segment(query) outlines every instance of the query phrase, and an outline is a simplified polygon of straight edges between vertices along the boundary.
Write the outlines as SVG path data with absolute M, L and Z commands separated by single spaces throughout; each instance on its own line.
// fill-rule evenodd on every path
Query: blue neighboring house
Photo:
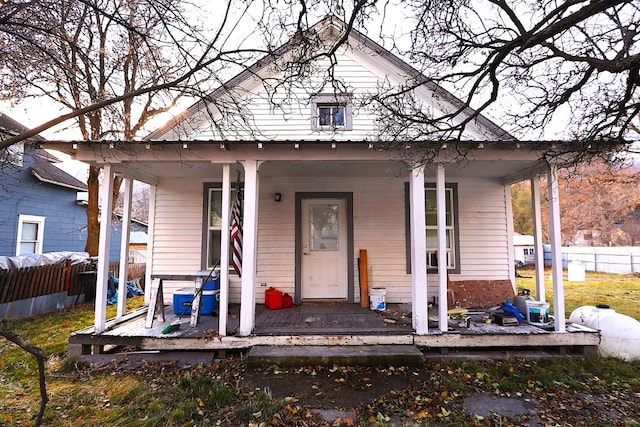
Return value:
M 55 166 L 60 160 L 40 147 L 41 138 L 36 137 L 0 150 L 0 256 L 11 256 L 62 251 L 84 252 L 86 237 L 86 197 L 80 196 L 87 191 L 87 185 Z M 0 140 L 27 130 L 24 126 L 0 112 Z M 119 226 L 112 236 L 110 259 L 116 261 L 119 257 L 119 249 L 120 233 Z

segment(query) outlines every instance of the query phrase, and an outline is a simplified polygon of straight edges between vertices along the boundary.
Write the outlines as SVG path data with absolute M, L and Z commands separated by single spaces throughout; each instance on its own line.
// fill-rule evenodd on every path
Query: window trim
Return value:
M 34 254 L 42 254 L 43 252 L 44 229 L 46 217 L 40 216 L 20 214 L 18 220 L 18 224 L 16 248 L 16 256 L 21 256 L 21 246 L 23 244 L 22 235 L 23 227 L 24 223 L 36 223 L 38 226 L 37 236 L 35 242 L 35 249 Z M 34 243 L 33 241 L 28 243 Z
M 353 122 L 352 117 L 353 115 L 352 94 L 342 94 L 324 93 L 313 96 L 310 103 L 311 125 L 311 129 L 315 131 L 349 131 L 353 129 Z M 333 126 L 319 125 L 319 117 L 318 110 L 320 106 L 340 106 L 344 107 L 344 126 Z
M 453 229 L 454 237 L 453 241 L 454 257 L 454 268 L 448 268 L 448 273 L 455 274 L 459 274 L 461 270 L 460 263 L 460 234 L 459 217 L 458 194 L 458 183 L 445 183 L 445 189 L 451 189 L 452 193 Z M 407 274 L 411 274 L 411 229 L 410 224 L 411 220 L 410 211 L 410 202 L 409 183 L 405 181 L 405 227 L 406 249 L 406 270 Z M 436 183 L 425 183 L 425 193 L 427 189 L 435 189 Z M 438 272 L 437 268 L 427 268 L 427 274 L 435 274 Z

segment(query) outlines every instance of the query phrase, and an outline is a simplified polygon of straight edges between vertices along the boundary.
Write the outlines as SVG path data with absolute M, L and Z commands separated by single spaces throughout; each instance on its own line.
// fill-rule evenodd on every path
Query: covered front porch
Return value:
M 408 344 L 444 352 L 458 348 L 568 347 L 597 345 L 597 334 L 568 331 L 565 320 L 561 256 L 556 166 L 540 163 L 534 151 L 513 148 L 498 143 L 474 149 L 474 160 L 463 167 L 444 158 L 426 168 L 405 169 L 371 144 L 350 142 L 302 144 L 296 148 L 283 143 L 263 148 L 241 143 L 232 150 L 212 143 L 179 143 L 173 141 L 155 145 L 131 144 L 131 152 L 109 151 L 97 162 L 93 148 L 80 145 L 74 150 L 77 158 L 98 163 L 103 169 L 101 230 L 94 327 L 73 334 L 69 341 L 75 355 L 98 354 L 113 346 L 130 346 L 137 351 L 240 350 L 259 345 L 349 345 Z M 450 330 L 448 317 L 451 282 L 476 281 L 481 294 L 492 294 L 490 283 L 509 280 L 512 292 L 515 279 L 509 183 L 531 179 L 536 223 L 536 299 L 545 302 L 539 176 L 545 175 L 549 184 L 554 313 L 557 318 L 552 331 L 533 326 L 503 327 L 475 321 L 466 330 Z M 155 277 L 174 277 L 174 284 L 165 288 L 165 299 L 154 296 L 151 289 L 145 294 L 146 308 L 126 314 L 124 301 L 118 301 L 117 320 L 106 320 L 106 296 L 111 200 L 115 175 L 125 177 L 123 223 L 130 221 L 132 181 L 137 179 L 151 184 L 147 284 Z M 304 200 L 337 199 L 346 222 L 339 228 L 344 234 L 342 261 L 344 295 L 335 296 L 341 311 L 348 307 L 356 311 L 332 313 L 343 321 L 314 323 L 305 321 L 318 316 L 308 310 L 322 305 L 310 304 L 303 283 L 304 260 L 310 258 L 304 239 Z M 242 187 L 242 276 L 235 274 L 233 268 L 220 268 L 219 316 L 203 319 L 194 327 L 183 326 L 173 334 L 161 334 L 163 328 L 174 320 L 172 308 L 166 308 L 166 321 L 145 328 L 146 313 L 160 301 L 167 305 L 173 290 L 193 285 L 196 272 L 210 270 L 218 257 L 221 266 L 229 266 L 232 190 Z M 368 299 L 357 286 L 361 271 L 355 260 L 360 249 L 368 249 L 371 287 L 387 287 L 389 303 L 402 303 L 412 315 L 394 323 L 352 303 Z M 292 317 L 293 310 L 271 313 L 263 311 L 262 294 L 271 285 L 293 296 L 301 313 Z M 122 230 L 120 276 L 126 277 L 128 230 Z M 220 223 L 214 240 L 208 218 L 213 214 Z M 210 194 L 213 183 L 220 199 L 215 212 Z M 426 192 L 431 196 L 428 222 L 426 208 Z M 180 161 L 176 161 L 172 149 L 179 149 Z M 217 244 L 219 254 L 208 256 Z M 161 158 L 152 149 L 163 149 Z M 333 271 L 330 265 L 317 271 Z M 317 299 L 333 299 L 329 293 Z M 381 321 L 379 329 L 371 327 Z
M 179 320 L 171 305 L 164 308 L 165 321 L 155 320 L 151 328 L 145 327 L 147 308 L 143 307 L 119 319 L 109 319 L 104 332 L 95 332 L 93 326 L 76 332 L 69 337 L 69 355 L 88 359 L 104 357 L 153 353 L 157 356 L 178 352 L 209 352 L 211 360 L 226 357 L 229 352 L 245 352 L 256 346 L 373 346 L 400 345 L 415 346 L 424 353 L 445 356 L 463 352 L 467 354 L 479 351 L 500 351 L 511 355 L 519 351 L 558 354 L 576 353 L 593 355 L 600 339 L 598 332 L 578 325 L 568 324 L 564 333 L 554 332 L 552 327 L 541 327 L 525 323 L 514 326 L 503 326 L 487 321 L 486 312 L 472 312 L 460 317 L 451 314 L 447 322 L 447 332 L 440 332 L 437 317 L 430 315 L 430 330 L 428 335 L 417 335 L 412 325 L 411 304 L 389 304 L 385 311 L 370 310 L 357 304 L 339 303 L 305 304 L 273 311 L 260 304 L 256 305 L 256 325 L 252 336 L 238 336 L 240 304 L 229 304 L 227 335 L 218 334 L 218 311 L 210 316 L 201 316 L 197 326 L 190 326 L 188 316 Z M 174 322 L 180 322 L 180 328 L 170 333 L 162 333 L 166 326 Z M 437 307 L 431 310 L 437 314 Z

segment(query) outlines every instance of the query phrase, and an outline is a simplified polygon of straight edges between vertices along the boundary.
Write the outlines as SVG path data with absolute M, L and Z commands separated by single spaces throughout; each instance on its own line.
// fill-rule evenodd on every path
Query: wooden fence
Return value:
M 95 291 L 95 266 L 89 263 L 71 265 L 71 260 L 65 263 L 9 270 L 0 270 L 0 304 L 62 292 L 66 292 L 68 296 L 75 296 L 84 293 L 87 299 L 92 299 Z M 144 278 L 145 264 L 134 264 L 129 267 L 129 279 L 140 277 Z M 118 271 L 118 263 L 113 263 L 117 269 L 111 270 L 117 277 Z

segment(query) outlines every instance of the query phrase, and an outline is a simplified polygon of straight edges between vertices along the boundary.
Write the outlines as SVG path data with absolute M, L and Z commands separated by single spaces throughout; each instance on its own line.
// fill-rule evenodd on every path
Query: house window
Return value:
M 18 232 L 18 237 L 16 251 L 16 256 L 32 254 L 42 254 L 45 217 L 28 215 L 19 215 Z
M 203 252 L 206 256 L 202 263 L 206 269 L 210 269 L 219 262 L 221 255 L 222 221 L 222 186 L 219 182 L 214 184 L 205 184 L 205 217 L 203 223 L 207 226 L 203 238 Z M 236 190 L 234 184 L 231 193 L 231 202 L 236 196 Z M 229 264 L 229 268 L 233 271 L 232 260 L 230 255 Z
M 524 251 L 524 255 L 534 255 L 534 249 L 532 248 L 525 248 Z
M 445 235 L 447 268 L 450 273 L 460 273 L 459 238 L 458 210 L 457 197 L 457 184 L 445 184 Z M 434 183 L 426 183 L 425 188 L 426 245 L 427 257 L 427 273 L 437 273 L 438 261 L 437 251 L 438 247 L 437 225 L 437 207 L 436 188 Z M 409 186 L 407 182 L 405 185 L 405 201 L 406 207 L 405 221 L 407 241 L 407 272 L 410 273 L 410 255 L 411 251 L 410 230 L 410 213 Z
M 311 104 L 312 130 L 352 130 L 352 108 L 351 95 L 320 94 L 313 97 Z

